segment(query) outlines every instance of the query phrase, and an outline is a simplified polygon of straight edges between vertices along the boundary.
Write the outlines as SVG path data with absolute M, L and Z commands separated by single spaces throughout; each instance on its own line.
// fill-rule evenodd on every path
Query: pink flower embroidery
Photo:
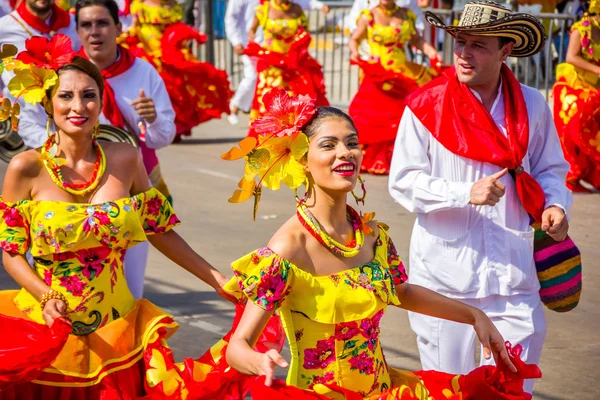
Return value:
M 374 374 L 374 359 L 367 354 L 367 352 L 363 352 L 356 356 L 350 358 L 349 363 L 351 367 L 351 370 L 359 370 L 360 373 L 370 375 Z
M 148 214 L 153 216 L 157 216 L 160 212 L 160 208 L 161 208 L 163 204 L 162 200 L 158 197 L 154 197 L 146 202 L 146 209 Z
M 315 385 L 318 384 L 328 384 L 333 382 L 335 378 L 335 375 L 333 371 L 328 371 L 330 372 L 326 372 L 323 376 L 315 376 L 313 380 L 308 387 L 309 390 L 312 390 Z
M 18 243 L 14 242 L 1 241 L 0 243 L 0 247 L 5 251 L 9 253 L 15 254 L 19 253 L 19 248 Z
M 104 267 L 103 263 L 104 263 L 111 252 L 111 248 L 101 247 L 94 248 L 77 250 L 77 259 L 83 266 L 82 274 L 89 280 L 92 280 L 100 275 Z
M 368 318 L 361 321 L 360 327 L 362 330 L 362 334 L 368 341 L 368 347 L 371 352 L 374 352 L 377 345 L 380 331 L 379 328 L 380 321 L 383 315 L 383 310 L 381 310 L 372 317 L 374 318 Z
M 110 224 L 110 217 L 104 212 L 100 211 L 96 211 L 84 221 L 83 225 L 83 229 L 86 234 L 93 230 L 96 234 L 98 231 L 98 225 L 103 226 Z
M 86 287 L 86 283 L 80 280 L 79 276 L 75 275 L 73 276 L 67 276 L 69 277 L 62 276 L 59 278 L 61 287 L 62 286 L 69 292 L 73 294 L 73 296 L 80 297 L 82 296 L 84 291 Z
M 157 221 L 152 219 L 146 219 L 145 223 L 144 231 L 147 233 L 156 233 L 158 234 L 166 232 L 166 228 L 162 226 L 157 226 Z
M 589 46 L 591 42 L 590 38 L 586 36 L 585 36 L 581 39 L 581 43 L 582 47 L 586 48 L 589 47 Z
M 180 220 L 178 218 L 174 213 L 169 219 L 168 224 L 170 226 L 172 226 L 180 223 Z
M 52 269 L 46 269 L 48 270 L 44 270 L 44 280 L 47 285 L 50 286 L 51 284 L 53 272 Z
M 335 331 L 335 339 L 345 341 L 353 338 L 361 333 L 357 323 L 355 321 L 336 324 Z
M 275 308 L 285 295 L 286 287 L 287 274 L 279 270 L 279 260 L 274 260 L 272 266 L 261 277 L 261 279 L 257 287 L 256 301 L 268 310 L 271 310 Z
M 23 218 L 17 209 L 13 207 L 11 207 L 4 210 L 3 215 L 4 222 L 11 228 L 20 227 L 25 227 L 25 224 Z
M 306 369 L 324 369 L 335 360 L 335 338 L 331 336 L 328 340 L 318 340 L 315 348 L 304 349 L 304 360 L 303 367 Z

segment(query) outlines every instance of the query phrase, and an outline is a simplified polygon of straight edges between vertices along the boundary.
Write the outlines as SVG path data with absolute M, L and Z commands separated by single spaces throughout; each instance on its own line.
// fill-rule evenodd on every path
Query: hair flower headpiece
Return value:
M 238 183 L 239 190 L 235 190 L 228 202 L 235 203 L 243 202 L 254 196 L 254 210 L 253 215 L 255 220 L 263 186 L 273 190 L 278 190 L 282 183 L 295 190 L 306 181 L 306 173 L 304 169 L 303 160 L 308 150 L 309 143 L 308 138 L 301 130 L 310 120 L 316 111 L 314 101 L 308 96 L 301 95 L 292 97 L 284 90 L 276 87 L 264 95 L 264 103 L 268 114 L 252 122 L 251 129 L 258 137 L 247 137 L 238 143 L 238 147 L 234 147 L 220 157 L 226 160 L 235 160 L 244 158 L 246 162 L 243 179 Z
M 0 54 L 1 59 L 0 70 L 13 71 L 15 75 L 8 84 L 9 92 L 15 99 L 12 105 L 6 98 L 0 106 L 0 121 L 4 121 L 10 118 L 13 129 L 17 129 L 20 108 L 17 102 L 22 97 L 24 101 L 34 105 L 44 101 L 46 95 L 46 91 L 54 86 L 58 80 L 57 70 L 67 64 L 71 63 L 75 55 L 70 38 L 62 34 L 56 34 L 49 41 L 46 37 L 36 36 L 26 40 L 25 45 L 26 49 L 17 55 L 16 46 L 3 44 Z

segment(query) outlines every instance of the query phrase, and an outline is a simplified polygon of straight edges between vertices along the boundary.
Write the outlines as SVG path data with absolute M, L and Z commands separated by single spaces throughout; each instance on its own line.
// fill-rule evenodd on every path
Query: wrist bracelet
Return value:
M 42 310 L 43 311 L 48 301 L 52 299 L 57 299 L 63 301 L 65 304 L 67 310 L 68 308 L 68 302 L 66 298 L 63 293 L 51 289 L 51 290 L 46 293 L 42 295 L 42 297 L 40 301 L 40 306 Z

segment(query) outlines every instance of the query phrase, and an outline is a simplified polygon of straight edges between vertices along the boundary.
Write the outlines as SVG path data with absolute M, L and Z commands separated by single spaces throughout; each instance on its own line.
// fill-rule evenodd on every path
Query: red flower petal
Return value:
M 73 60 L 75 53 L 72 48 L 72 43 L 69 37 L 62 34 L 57 34 L 49 41 L 46 37 L 35 36 L 26 40 L 25 45 L 27 50 L 20 52 L 16 58 L 26 64 L 32 64 L 39 68 L 46 68 L 56 70 L 69 63 Z
M 275 88 L 264 95 L 263 101 L 268 114 L 254 121 L 251 127 L 256 133 L 264 135 L 269 134 L 279 137 L 290 135 L 299 131 L 301 127 L 305 125 L 316 111 L 313 99 L 306 95 L 300 95 L 292 97 L 283 89 L 279 88 Z

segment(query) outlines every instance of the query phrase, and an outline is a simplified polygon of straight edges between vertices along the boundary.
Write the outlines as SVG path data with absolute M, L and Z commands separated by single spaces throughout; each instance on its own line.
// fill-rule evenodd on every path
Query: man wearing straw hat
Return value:
M 564 158 L 549 107 L 538 90 L 520 84 L 505 63 L 507 57 L 526 57 L 541 51 L 545 38 L 544 29 L 537 19 L 527 14 L 514 13 L 496 3 L 476 1 L 466 4 L 458 26 L 447 26 L 432 13 L 425 12 L 427 21 L 436 28 L 443 29 L 454 37 L 454 67 L 410 96 L 400 124 L 391 167 L 389 186 L 392 197 L 405 208 L 417 214 L 410 247 L 410 281 L 482 309 L 491 318 L 506 340 L 521 345 L 526 363 L 539 363 L 546 332 L 546 325 L 541 302 L 533 255 L 533 230 L 530 226 L 530 215 L 555 240 L 565 240 L 568 230 L 566 211 L 573 200 L 565 184 L 568 165 Z M 465 373 L 475 368 L 475 339 L 468 326 L 411 313 L 408 318 L 415 333 L 424 370 L 434 369 L 454 373 Z M 525 389 L 531 392 L 534 382 L 525 382 Z

